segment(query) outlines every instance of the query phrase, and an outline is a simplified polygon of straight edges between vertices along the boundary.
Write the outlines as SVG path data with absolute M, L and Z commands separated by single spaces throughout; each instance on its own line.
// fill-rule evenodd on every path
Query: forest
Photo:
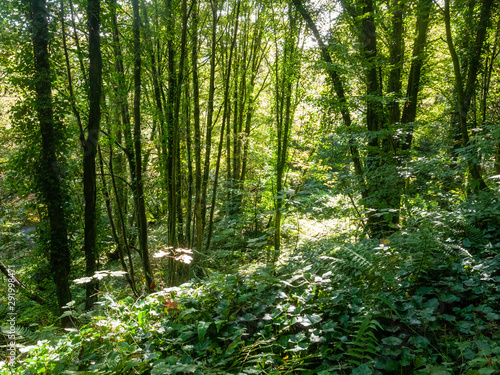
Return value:
M 388 374 L 479 375 L 500 373 L 500 3 L 487 0 L 1 0 L 0 11 L 0 374 L 284 374 L 355 375 Z

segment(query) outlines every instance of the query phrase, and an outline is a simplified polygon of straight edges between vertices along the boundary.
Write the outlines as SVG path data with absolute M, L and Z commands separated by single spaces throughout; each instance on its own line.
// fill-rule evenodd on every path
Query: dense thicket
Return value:
M 477 276 L 475 267 L 492 267 L 499 248 L 498 181 L 500 174 L 499 88 L 500 10 L 494 1 L 366 0 L 315 1 L 233 0 L 58 0 L 11 1 L 0 3 L 1 30 L 0 35 L 0 136 L 3 146 L 0 152 L 0 257 L 4 274 L 9 263 L 19 267 L 24 322 L 51 323 L 64 312 L 63 323 L 70 326 L 72 315 L 92 311 L 110 283 L 99 280 L 123 270 L 125 284 L 116 283 L 115 298 L 137 297 L 220 274 L 232 275 L 255 262 L 266 268 L 266 283 L 291 287 L 286 276 L 301 271 L 308 286 L 296 294 L 324 312 L 324 323 L 343 318 L 342 311 L 329 305 L 336 290 L 345 289 L 363 305 L 354 314 L 353 326 L 344 325 L 345 340 L 325 327 L 321 333 L 308 334 L 306 350 L 334 353 L 347 369 L 369 374 L 382 369 L 371 355 L 381 348 L 356 349 L 365 331 L 384 331 L 372 341 L 383 342 L 394 325 L 414 324 L 400 316 L 404 295 L 415 298 L 414 310 L 434 307 L 429 291 L 421 292 L 431 284 L 441 314 L 452 316 L 450 308 L 462 309 L 470 296 L 435 274 L 468 282 Z M 194 315 L 215 301 L 185 302 L 180 311 L 173 294 L 168 299 L 171 317 L 195 319 L 200 353 L 234 348 L 224 339 L 202 347 L 207 332 L 224 328 L 231 338 L 241 327 L 251 337 L 262 328 L 247 314 L 282 319 L 266 310 L 243 307 L 216 317 Z M 304 306 L 310 324 L 267 327 L 264 341 L 293 335 L 292 341 L 320 321 Z M 221 289 L 220 304 L 240 304 L 255 280 L 244 280 L 242 295 L 232 296 L 229 286 Z M 285 372 L 285 354 L 307 366 L 307 357 L 270 346 L 269 351 L 281 357 L 275 367 Z M 345 276 L 346 286 L 337 278 L 327 287 L 311 275 L 327 280 L 327 266 Z M 342 360 L 340 347 L 331 348 L 328 339 L 354 344 Z M 499 303 L 490 298 L 472 302 L 473 307 L 495 308 Z M 435 349 L 407 340 L 426 356 Z M 401 334 L 429 338 L 415 327 Z M 475 331 L 493 340 L 494 328 Z M 497 282 L 498 270 L 487 271 L 490 282 Z M 399 323 L 389 322 L 384 314 L 397 315 Z M 230 324 L 231 318 L 246 322 L 239 328 Z M 170 328 L 182 337 L 188 334 L 177 326 Z M 263 295 L 267 307 L 274 306 L 269 295 Z M 236 283 L 235 279 L 221 277 L 221 283 Z M 358 268 L 346 269 L 349 258 Z M 446 261 L 444 270 L 432 261 Z M 408 362 L 418 370 L 417 357 Z M 315 267 L 313 275 L 302 268 Z M 407 344 L 398 335 L 398 346 Z

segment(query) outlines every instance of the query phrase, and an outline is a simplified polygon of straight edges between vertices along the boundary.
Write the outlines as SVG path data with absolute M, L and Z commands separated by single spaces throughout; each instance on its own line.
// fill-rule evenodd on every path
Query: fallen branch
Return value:
M 12 279 L 14 284 L 16 285 L 25 296 L 41 305 L 46 305 L 48 301 L 46 301 L 30 290 L 29 290 L 27 286 L 25 285 L 11 272 L 9 270 L 4 264 L 1 260 L 0 262 L 0 271 L 7 276 L 8 279 Z

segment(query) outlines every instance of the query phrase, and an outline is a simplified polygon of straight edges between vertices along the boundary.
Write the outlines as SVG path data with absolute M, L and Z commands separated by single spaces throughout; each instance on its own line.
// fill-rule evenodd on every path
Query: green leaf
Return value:
M 401 345 L 402 341 L 400 338 L 394 336 L 390 336 L 392 337 L 389 337 L 382 339 L 382 343 L 386 345 L 393 345 L 398 346 L 396 345 Z
M 437 298 L 433 298 L 424 303 L 424 306 L 433 310 L 437 308 L 439 306 L 439 302 Z
M 479 369 L 478 372 L 481 375 L 488 375 L 493 374 L 497 371 L 495 369 L 491 368 L 481 368 L 483 369 Z
M 190 308 L 188 309 L 183 311 L 179 316 L 180 320 L 181 319 L 186 316 L 193 313 L 197 312 L 198 310 L 194 308 Z
M 433 291 L 433 288 L 431 287 L 421 287 L 417 290 L 417 294 L 421 295 L 425 295 L 428 294 Z
M 248 313 L 239 318 L 240 321 L 244 321 L 246 322 L 257 319 L 256 316 L 250 313 Z
M 332 321 L 328 321 L 322 325 L 322 328 L 325 333 L 330 332 L 334 332 L 336 327 L 337 327 L 338 323 Z
M 438 297 L 440 301 L 447 303 L 457 302 L 461 299 L 457 296 L 453 294 L 439 294 Z
M 494 313 L 492 312 L 485 315 L 486 319 L 491 320 L 500 320 L 500 314 Z
M 441 314 L 440 316 L 442 319 L 447 321 L 450 322 L 456 321 L 456 317 L 451 315 L 445 314 Z
M 129 348 L 129 344 L 125 341 L 122 341 L 118 342 L 117 346 L 119 349 L 128 350 Z
M 204 340 L 205 336 L 208 329 L 211 323 L 209 322 L 200 321 L 198 324 L 198 326 L 197 330 L 199 342 L 205 341 Z
M 170 356 L 166 358 L 165 361 L 168 364 L 173 365 L 177 364 L 178 360 L 178 357 L 176 356 Z
M 446 368 L 441 366 L 434 366 L 430 365 L 426 367 L 429 375 L 449 375 L 453 374 Z
M 309 315 L 310 314 L 306 314 L 303 321 L 302 320 L 302 325 L 307 326 L 313 325 L 321 321 L 322 319 L 319 315 L 315 314 Z
M 463 355 L 465 359 L 471 360 L 475 358 L 476 354 L 475 352 L 468 347 L 466 347 L 463 352 Z
M 351 374 L 354 375 L 369 375 L 373 374 L 373 370 L 366 364 L 362 364 L 353 370 Z

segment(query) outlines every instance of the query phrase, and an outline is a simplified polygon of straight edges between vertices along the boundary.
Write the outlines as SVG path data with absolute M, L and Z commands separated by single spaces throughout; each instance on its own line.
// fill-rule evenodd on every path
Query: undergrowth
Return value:
M 324 374 L 453 374 L 476 375 L 500 373 L 500 236 L 497 219 L 491 214 L 498 203 L 478 198 L 460 205 L 453 211 L 416 208 L 405 212 L 405 229 L 382 241 L 361 239 L 358 230 L 327 235 L 309 236 L 297 229 L 289 231 L 287 250 L 276 264 L 265 268 L 261 263 L 236 267 L 244 257 L 262 259 L 268 244 L 267 235 L 256 234 L 248 240 L 239 239 L 208 263 L 214 269 L 222 256 L 227 262 L 217 271 L 207 268 L 205 277 L 137 299 L 126 296 L 118 279 L 120 272 L 107 272 L 108 278 L 102 280 L 102 292 L 97 309 L 85 314 L 75 302 L 68 304 L 66 314 L 71 316 L 77 328 L 61 334 L 54 326 L 15 327 L 18 351 L 15 367 L 0 361 L 0 374 Z M 243 252 L 234 245 L 238 242 L 248 244 Z M 306 199 L 296 204 L 309 209 Z M 294 219 L 298 223 L 301 212 L 297 209 Z M 308 219 L 301 216 L 302 228 Z M 0 345 L 5 348 L 8 343 L 4 339 Z
M 406 230 L 389 238 L 384 245 L 368 239 L 355 243 L 327 241 L 328 247 L 314 242 L 290 255 L 287 260 L 273 268 L 260 267 L 244 268 L 233 274 L 214 274 L 202 280 L 167 289 L 136 301 L 130 297 L 119 300 L 111 293 L 102 294 L 97 311 L 89 323 L 62 336 L 56 336 L 22 348 L 16 367 L 1 366 L 2 374 L 272 374 L 492 374 L 500 373 L 500 270 L 500 245 L 477 235 L 478 229 L 462 230 L 445 214 L 420 214 L 410 219 Z

